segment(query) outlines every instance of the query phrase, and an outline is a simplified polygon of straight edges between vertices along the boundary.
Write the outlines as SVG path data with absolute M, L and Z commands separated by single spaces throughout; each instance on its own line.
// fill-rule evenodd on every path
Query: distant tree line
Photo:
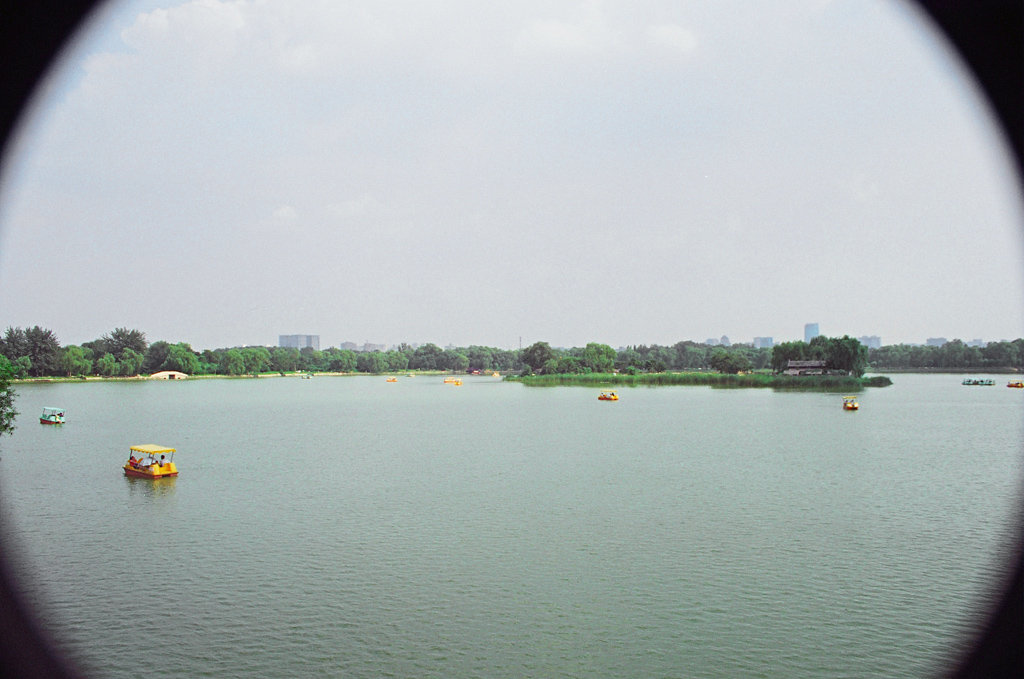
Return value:
M 583 347 L 556 348 L 539 341 L 523 349 L 508 350 L 477 345 L 443 349 L 432 343 L 414 347 L 404 344 L 386 351 L 359 352 L 332 347 L 323 350 L 276 347 L 238 347 L 196 351 L 186 342 L 148 341 L 143 331 L 121 327 L 83 344 L 62 346 L 53 331 L 36 326 L 27 329 L 8 327 L 0 339 L 0 363 L 9 378 L 72 376 L 131 376 L 173 369 L 192 375 L 255 375 L 268 372 L 317 372 L 380 373 L 413 370 L 522 372 L 528 374 L 578 374 L 616 372 L 631 374 L 671 371 L 712 371 L 732 373 L 771 369 L 782 372 L 789 360 L 824 360 L 829 370 L 860 376 L 868 369 L 950 368 L 955 369 L 1024 368 L 1024 339 L 993 343 L 984 348 L 970 347 L 957 339 L 941 347 L 897 345 L 868 350 L 855 339 L 818 337 L 810 342 L 785 342 L 770 348 L 755 348 L 750 345 L 715 346 L 683 340 L 672 345 L 632 345 L 617 350 L 606 344 L 590 343 Z
M 1024 339 L 1019 338 L 1011 341 L 990 342 L 985 347 L 969 346 L 957 338 L 940 346 L 899 344 L 883 346 L 869 351 L 869 364 L 876 369 L 945 369 L 968 370 L 1001 369 L 1012 368 L 1024 371 Z

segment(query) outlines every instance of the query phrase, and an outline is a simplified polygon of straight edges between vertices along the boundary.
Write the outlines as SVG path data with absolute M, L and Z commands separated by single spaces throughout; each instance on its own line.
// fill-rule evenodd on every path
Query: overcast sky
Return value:
M 1022 210 L 1003 144 L 972 84 L 914 8 L 900 2 L 801 0 L 781 3 L 644 1 L 382 2 L 259 0 L 112 3 L 97 16 L 48 81 L 4 167 L 0 212 L 0 325 L 44 326 L 66 344 L 86 342 L 120 326 L 144 330 L 149 340 L 188 341 L 197 349 L 276 343 L 279 334 L 320 334 L 322 348 L 342 342 L 476 344 L 510 348 L 542 340 L 556 346 L 662 344 L 727 335 L 733 342 L 802 339 L 804 323 L 819 322 L 823 335 L 879 335 L 884 343 L 922 342 L 928 337 L 1010 339 L 1024 335 Z

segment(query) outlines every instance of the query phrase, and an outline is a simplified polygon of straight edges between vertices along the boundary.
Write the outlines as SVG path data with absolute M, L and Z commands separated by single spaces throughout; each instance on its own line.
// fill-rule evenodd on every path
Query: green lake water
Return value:
M 21 589 L 67 654 L 94 677 L 785 677 L 927 677 L 946 667 L 979 618 L 1016 527 L 1011 520 L 1020 502 L 1024 389 L 965 386 L 953 375 L 895 375 L 893 387 L 863 391 L 859 412 L 844 412 L 839 395 L 698 387 L 619 388 L 620 402 L 598 402 L 595 388 L 529 388 L 488 377 L 466 377 L 461 388 L 442 384 L 441 377 L 333 377 L 23 385 L 18 387 L 18 428 L 0 441 L 0 489 L 5 557 L 15 561 Z M 136 442 L 175 446 L 180 477 L 155 482 L 124 477 L 120 468 Z M 43 405 L 65 407 L 68 423 L 57 428 L 36 423 Z

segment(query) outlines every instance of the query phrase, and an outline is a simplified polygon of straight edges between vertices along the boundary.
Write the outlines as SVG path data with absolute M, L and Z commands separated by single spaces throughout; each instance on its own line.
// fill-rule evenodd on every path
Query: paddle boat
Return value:
M 1006 386 L 1010 388 L 1020 388 L 1024 389 L 1024 381 L 1018 380 L 1008 382 Z
M 124 475 L 134 477 L 152 479 L 178 476 L 178 471 L 173 461 L 175 449 L 153 444 L 142 444 L 130 447 L 130 459 L 123 465 Z
M 65 423 L 65 414 L 63 408 L 49 407 L 44 407 L 39 420 L 41 424 L 49 424 L 53 425 Z
M 615 391 L 603 391 L 598 395 L 598 400 L 607 401 L 616 401 L 620 399 Z
M 386 380 L 386 382 L 390 383 L 399 381 L 398 380 L 397 377 L 387 377 Z
M 444 384 L 450 384 L 456 386 L 462 386 L 462 379 L 457 377 L 452 376 L 444 377 Z
M 969 386 L 993 386 L 996 382 L 992 379 L 966 378 L 962 381 L 962 385 Z
M 843 396 L 843 410 L 859 410 L 859 404 L 855 396 Z

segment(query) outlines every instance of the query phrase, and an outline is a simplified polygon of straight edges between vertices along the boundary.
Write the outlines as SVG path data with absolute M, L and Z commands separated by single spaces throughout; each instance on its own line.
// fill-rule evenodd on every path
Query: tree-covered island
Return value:
M 791 341 L 766 350 L 741 345 L 734 347 L 713 347 L 705 352 L 692 343 L 680 343 L 674 346 L 675 352 L 649 352 L 646 358 L 635 348 L 617 352 L 607 345 L 592 343 L 583 348 L 559 352 L 543 341 L 524 349 L 522 356 L 525 366 L 520 375 L 508 378 L 530 385 L 694 385 L 854 390 L 869 386 L 886 386 L 892 382 L 885 376 L 864 378 L 869 351 L 858 340 L 849 337 L 831 338 L 821 336 L 808 343 Z

